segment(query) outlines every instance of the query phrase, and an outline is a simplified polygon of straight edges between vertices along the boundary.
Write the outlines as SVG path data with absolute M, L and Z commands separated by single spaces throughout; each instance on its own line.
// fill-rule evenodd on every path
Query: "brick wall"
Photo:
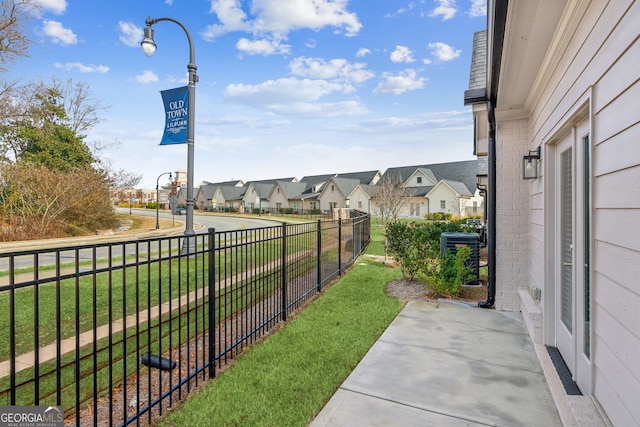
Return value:
M 517 290 L 522 287 L 527 287 L 528 251 L 528 190 L 527 181 L 522 180 L 522 157 L 528 153 L 528 120 L 523 119 L 498 122 L 496 138 L 496 165 L 497 169 L 496 216 L 496 299 L 495 306 L 497 310 L 516 311 L 520 310 L 520 298 Z

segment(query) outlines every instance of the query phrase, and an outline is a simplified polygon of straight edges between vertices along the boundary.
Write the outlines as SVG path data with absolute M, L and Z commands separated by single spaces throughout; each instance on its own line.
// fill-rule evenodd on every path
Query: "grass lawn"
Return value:
M 314 418 L 402 308 L 402 302 L 385 295 L 384 288 L 387 283 L 402 276 L 399 269 L 391 269 L 364 257 L 341 279 L 282 328 L 266 339 L 250 348 L 228 369 L 191 396 L 163 419 L 160 424 L 166 426 L 200 425 L 305 426 Z M 371 250 L 378 252 L 377 236 L 373 235 Z

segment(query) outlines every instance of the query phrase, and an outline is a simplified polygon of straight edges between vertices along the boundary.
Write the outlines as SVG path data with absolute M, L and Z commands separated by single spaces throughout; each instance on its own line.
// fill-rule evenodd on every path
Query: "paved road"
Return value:
M 229 216 L 230 217 L 207 214 L 202 214 L 194 213 L 194 226 L 196 234 L 203 234 L 207 232 L 208 228 L 213 227 L 218 231 L 230 231 L 234 230 L 267 227 L 276 225 L 280 222 L 266 219 L 237 217 Z M 166 219 L 173 219 L 176 221 L 185 221 L 185 215 L 172 215 L 172 213 L 160 211 L 158 217 Z M 156 216 L 156 210 L 140 209 L 133 209 L 132 214 L 140 216 Z M 116 212 L 122 214 L 129 214 L 129 208 L 117 208 Z
M 46 248 L 60 247 L 80 245 L 89 245 L 103 241 L 126 240 L 127 236 L 92 237 L 75 239 L 51 239 L 38 241 L 20 242 L 12 242 L 0 244 L 0 271 L 9 271 L 9 259 L 1 254 L 9 254 L 21 251 L 27 251 L 41 248 L 44 252 L 38 255 L 37 263 L 40 267 L 56 263 L 56 252 L 46 252 Z M 279 222 L 266 219 L 218 216 L 205 214 L 201 215 L 195 214 L 194 219 L 194 226 L 196 234 L 205 234 L 209 228 L 213 227 L 219 232 L 266 227 L 270 227 L 279 224 Z M 77 251 L 73 250 L 60 252 L 59 256 L 61 262 L 67 262 L 74 261 L 77 257 L 81 260 L 92 260 L 94 255 L 91 249 Z M 179 222 L 184 223 L 185 216 L 175 216 L 176 227 L 170 230 L 158 230 L 150 233 L 154 236 L 178 236 L 184 233 L 184 229 Z M 33 255 L 14 256 L 14 268 L 33 268 L 35 263 Z M 132 214 L 138 216 L 156 216 L 156 210 L 138 209 L 133 209 Z M 109 250 L 101 247 L 94 256 L 98 259 L 109 258 Z M 111 257 L 121 257 L 122 245 L 114 245 L 111 250 Z M 171 213 L 165 212 L 159 212 L 159 217 L 172 219 Z M 117 208 L 115 212 L 129 214 L 129 208 Z M 143 254 L 146 249 L 143 245 L 138 248 Z M 136 249 L 129 248 L 126 253 L 130 253 Z M 132 240 L 142 236 L 130 236 Z

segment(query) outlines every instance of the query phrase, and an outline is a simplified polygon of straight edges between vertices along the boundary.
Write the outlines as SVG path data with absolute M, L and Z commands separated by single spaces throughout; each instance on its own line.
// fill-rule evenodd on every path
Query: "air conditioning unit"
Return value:
M 443 232 L 441 235 L 441 256 L 443 256 L 448 252 L 454 255 L 457 254 L 458 249 L 462 247 L 469 247 L 471 250 L 471 255 L 467 262 L 467 266 L 471 268 L 475 278 L 475 279 L 466 283 L 470 285 L 479 285 L 479 265 L 480 261 L 479 248 L 479 241 L 477 233 L 449 232 Z

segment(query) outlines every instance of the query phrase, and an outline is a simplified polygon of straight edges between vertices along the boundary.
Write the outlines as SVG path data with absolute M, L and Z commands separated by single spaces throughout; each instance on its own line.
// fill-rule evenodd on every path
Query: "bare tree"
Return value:
M 411 195 L 410 190 L 405 187 L 399 176 L 392 177 L 386 175 L 379 184 L 373 196 L 375 205 L 379 208 L 383 227 L 385 229 L 388 222 L 396 222 L 401 211 L 406 205 Z
M 142 174 L 137 173 L 128 171 L 121 169 L 117 170 L 113 170 L 109 168 L 105 168 L 106 173 L 107 172 L 110 185 L 112 189 L 131 189 L 136 187 L 142 178 Z
M 31 43 L 26 30 L 27 24 L 39 8 L 39 3 L 34 0 L 0 0 L 0 72 L 6 72 L 8 65 L 20 57 L 28 56 L 28 49 Z
M 54 77 L 50 83 L 38 82 L 31 82 L 21 85 L 8 85 L 0 90 L 0 158 L 9 161 L 15 161 L 19 159 L 24 147 L 23 140 L 16 135 L 17 130 L 27 125 L 34 127 L 41 127 L 42 123 L 49 121 L 63 126 L 67 128 L 88 147 L 97 161 L 102 152 L 113 145 L 86 141 L 86 132 L 101 121 L 99 112 L 109 109 L 103 103 L 93 98 L 87 84 L 70 80 L 63 81 Z
M 28 56 L 28 51 L 31 41 L 27 32 L 27 25 L 40 9 L 40 3 L 36 0 L 0 0 L 0 72 L 6 72 L 9 65 L 19 58 Z M 9 82 L 1 81 L 0 86 L 0 126 L 5 127 L 8 119 L 14 119 L 25 114 L 24 105 L 19 100 L 16 82 Z M 6 162 L 12 160 L 10 156 L 11 147 L 0 143 L 0 161 Z
M 102 121 L 99 115 L 100 112 L 108 110 L 109 107 L 92 97 L 88 84 L 83 82 L 74 82 L 71 78 L 64 81 L 54 77 L 51 84 L 51 88 L 55 90 L 62 98 L 63 107 L 67 117 L 69 127 L 75 134 L 84 136 L 86 132 L 97 124 Z
M 382 226 L 385 233 L 385 258 L 387 257 L 388 245 L 387 228 L 390 223 L 396 222 L 402 209 L 406 204 L 410 195 L 410 191 L 405 187 L 399 175 L 393 176 L 387 175 L 377 185 L 378 187 L 373 196 L 373 202 L 380 211 Z

